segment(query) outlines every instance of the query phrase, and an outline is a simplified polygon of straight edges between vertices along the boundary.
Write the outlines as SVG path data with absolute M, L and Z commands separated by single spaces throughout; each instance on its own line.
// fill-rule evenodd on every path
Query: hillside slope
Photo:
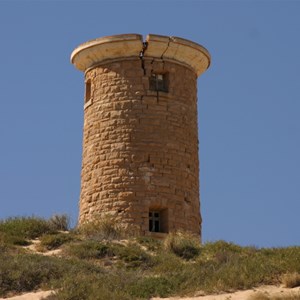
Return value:
M 56 221 L 37 218 L 13 218 L 0 221 L 0 297 L 10 297 L 38 290 L 53 290 L 55 294 L 46 298 L 50 300 L 57 300 L 148 299 L 156 297 L 193 296 L 198 295 L 201 299 L 245 299 L 251 295 L 241 291 L 257 288 L 266 285 L 278 286 L 280 294 L 271 292 L 273 288 L 263 294 L 255 293 L 255 299 L 277 299 L 278 295 L 283 299 L 300 299 L 299 291 L 300 281 L 300 247 L 261 249 L 253 247 L 243 247 L 223 241 L 201 245 L 196 238 L 186 233 L 171 234 L 164 242 L 145 237 L 132 237 L 110 220 L 89 224 L 80 230 L 64 231 L 68 225 L 57 217 Z M 290 290 L 285 290 L 283 286 L 293 289 L 293 298 L 286 298 Z M 216 296 L 209 296 L 228 292 L 232 294 Z

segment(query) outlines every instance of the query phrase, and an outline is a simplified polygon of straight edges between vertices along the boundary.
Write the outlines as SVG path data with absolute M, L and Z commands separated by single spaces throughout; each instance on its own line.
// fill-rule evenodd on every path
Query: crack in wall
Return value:
M 142 49 L 139 54 L 139 57 L 141 61 L 141 67 L 143 71 L 143 75 L 146 76 L 146 70 L 144 58 L 145 51 L 146 51 L 148 46 L 148 42 L 146 40 L 144 43 L 143 41 L 143 45 Z M 143 102 L 144 95 L 141 95 L 141 102 Z M 145 95 L 145 91 L 146 89 L 144 85 L 144 87 L 144 93 Z M 139 122 L 140 124 L 140 119 Z
M 147 48 L 148 44 L 147 40 L 146 42 L 143 42 L 143 46 L 141 51 L 140 52 L 139 56 L 141 60 L 141 64 L 144 74 L 145 75 L 146 75 L 146 71 L 144 61 L 144 54 Z
M 168 43 L 166 48 L 163 52 L 161 56 L 161 58 L 162 60 L 164 55 L 168 49 L 170 45 L 170 43 L 173 39 L 173 37 L 169 37 Z
M 144 76 L 148 75 L 147 74 L 147 71 L 145 65 L 145 61 L 144 59 L 146 50 L 147 50 L 148 45 L 148 41 L 144 41 L 143 44 L 142 49 L 139 54 L 139 57 L 141 61 L 141 65 L 143 72 Z M 164 72 L 165 65 L 164 56 L 170 46 L 170 44 L 173 40 L 173 38 L 171 35 L 168 39 L 168 43 L 166 47 L 163 51 L 160 57 L 161 61 L 162 60 L 163 66 L 163 70 Z M 152 75 L 153 71 L 153 65 L 155 60 L 154 56 L 150 62 L 151 68 L 150 74 Z M 159 90 L 157 90 L 156 92 L 157 104 L 159 101 Z M 143 100 L 143 96 L 141 96 L 141 101 Z

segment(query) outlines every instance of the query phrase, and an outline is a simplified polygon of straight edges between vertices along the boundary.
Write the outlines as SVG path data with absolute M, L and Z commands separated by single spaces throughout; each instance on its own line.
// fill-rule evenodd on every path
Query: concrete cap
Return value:
M 71 63 L 74 64 L 77 69 L 83 71 L 102 61 L 109 59 L 114 59 L 116 58 L 138 56 L 143 46 L 143 39 L 142 35 L 136 34 L 124 34 L 118 35 L 110 36 L 94 39 L 80 45 L 72 52 L 71 57 Z
M 200 45 L 191 41 L 182 38 L 176 37 L 171 36 L 171 37 L 159 35 L 149 34 L 146 39 L 147 43 L 147 49 L 144 56 L 147 57 L 156 57 L 163 58 L 180 61 L 188 65 L 193 68 L 198 76 L 204 72 L 208 68 L 210 64 L 210 55 L 207 49 Z
M 71 55 L 71 63 L 78 69 L 83 71 L 106 60 L 133 57 L 139 57 L 143 49 L 143 56 L 146 58 L 156 58 L 174 60 L 188 65 L 192 68 L 198 76 L 208 68 L 210 63 L 210 54 L 203 46 L 185 39 L 177 37 L 171 37 L 159 35 L 149 34 L 146 39 L 146 48 L 144 48 L 142 35 L 136 34 L 122 34 L 95 39 L 82 44 L 75 49 Z

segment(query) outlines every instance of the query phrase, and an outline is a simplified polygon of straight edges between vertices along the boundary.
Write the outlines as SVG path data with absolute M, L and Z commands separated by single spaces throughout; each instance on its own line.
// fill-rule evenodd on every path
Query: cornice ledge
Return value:
M 193 69 L 198 76 L 204 72 L 209 67 L 211 58 L 207 49 L 197 43 L 178 37 L 149 34 L 146 39 L 146 43 L 143 43 L 143 37 L 139 34 L 121 34 L 94 39 L 80 45 L 71 53 L 71 62 L 79 70 L 84 71 L 106 60 L 124 58 L 135 57 L 156 58 L 172 60 L 180 62 L 189 66 Z
M 122 34 L 118 35 L 108 36 L 91 40 L 80 45 L 72 52 L 71 57 L 71 62 L 78 70 L 84 71 L 89 68 L 98 63 L 107 59 L 111 59 L 123 57 L 129 57 L 133 56 L 138 57 L 143 47 L 143 39 L 142 35 L 138 34 Z
M 177 37 L 149 34 L 146 40 L 147 44 L 147 48 L 144 54 L 144 57 L 155 57 L 157 58 L 175 60 L 184 63 L 188 65 L 194 69 L 198 77 L 200 75 L 209 67 L 211 59 L 210 55 L 207 49 L 200 45 L 192 41 Z

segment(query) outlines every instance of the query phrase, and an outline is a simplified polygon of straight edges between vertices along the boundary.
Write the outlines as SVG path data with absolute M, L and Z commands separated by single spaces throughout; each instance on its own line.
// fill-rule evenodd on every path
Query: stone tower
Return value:
M 91 220 L 111 215 L 126 227 L 134 225 L 142 235 L 151 235 L 159 237 L 165 233 L 181 230 L 201 235 L 201 223 L 199 193 L 199 171 L 197 115 L 197 77 L 207 69 L 210 63 L 210 56 L 207 50 L 198 44 L 181 38 L 149 34 L 145 42 L 140 34 L 124 34 L 94 39 L 78 46 L 71 55 L 71 62 L 85 74 L 84 125 L 79 225 Z

